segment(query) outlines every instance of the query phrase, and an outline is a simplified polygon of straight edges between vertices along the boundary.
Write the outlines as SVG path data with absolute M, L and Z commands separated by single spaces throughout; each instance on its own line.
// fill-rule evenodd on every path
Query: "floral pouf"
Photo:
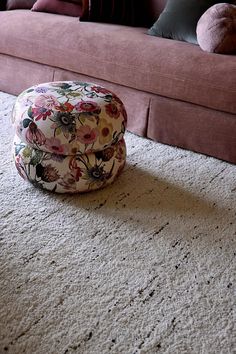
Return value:
M 79 192 L 84 192 L 101 188 L 111 183 L 124 167 L 126 156 L 126 148 L 123 136 L 125 131 L 127 116 L 125 108 L 121 100 L 113 93 L 103 87 L 94 84 L 71 81 L 64 81 L 42 84 L 31 87 L 20 94 L 17 99 L 12 114 L 12 120 L 16 133 L 14 141 L 14 157 L 16 167 L 21 177 L 28 180 L 36 186 L 52 191 L 61 193 L 68 192 L 72 193 Z

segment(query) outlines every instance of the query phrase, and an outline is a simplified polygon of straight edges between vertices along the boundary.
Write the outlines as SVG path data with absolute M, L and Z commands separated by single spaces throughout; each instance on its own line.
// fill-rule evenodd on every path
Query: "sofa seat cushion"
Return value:
M 7 12 L 1 13 L 0 26 L 0 53 L 64 69 L 133 88 L 171 98 L 180 100 L 231 113 L 236 113 L 236 83 L 235 79 L 236 65 L 235 56 L 219 55 L 203 52 L 199 46 L 182 42 L 150 36 L 146 34 L 146 29 L 118 25 L 82 22 L 75 18 L 50 14 L 34 13 L 28 10 L 14 10 Z

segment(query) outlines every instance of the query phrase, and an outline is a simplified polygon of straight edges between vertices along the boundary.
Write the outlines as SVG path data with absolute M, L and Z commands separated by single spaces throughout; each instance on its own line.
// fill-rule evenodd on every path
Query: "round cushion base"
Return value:
M 27 145 L 15 135 L 14 142 L 14 157 L 16 167 L 20 176 L 29 181 L 35 186 L 46 190 L 61 193 L 81 193 L 99 189 L 104 187 L 113 182 L 115 178 L 119 175 L 125 165 L 126 153 L 126 146 L 123 138 L 115 144 L 101 151 L 93 153 L 77 155 L 70 155 L 68 156 L 51 153 L 36 149 Z

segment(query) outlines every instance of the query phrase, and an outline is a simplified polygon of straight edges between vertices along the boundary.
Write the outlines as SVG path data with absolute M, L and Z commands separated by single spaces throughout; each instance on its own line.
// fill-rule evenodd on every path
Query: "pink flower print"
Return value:
M 101 111 L 101 109 L 97 103 L 93 101 L 80 101 L 82 102 L 78 102 L 75 106 L 75 108 L 78 112 L 89 113 L 99 114 Z
M 76 183 L 75 179 L 72 174 L 68 172 L 62 177 L 58 183 L 60 185 L 66 190 L 69 192 L 74 192 L 76 189 Z
M 49 111 L 45 108 L 41 107 L 35 107 L 37 108 L 32 108 L 32 114 L 34 118 L 35 116 L 35 121 L 37 121 L 41 119 L 46 120 L 47 117 L 51 115 L 51 111 Z
M 82 173 L 79 167 L 76 169 L 72 170 L 64 175 L 61 179 L 59 183 L 62 187 L 69 192 L 74 192 L 76 189 L 76 181 L 77 183 L 82 175 Z
M 98 134 L 98 130 L 87 125 L 83 125 L 85 126 L 82 126 L 78 129 L 77 130 L 76 135 L 78 140 L 84 144 L 90 144 L 94 143 L 97 139 Z
M 35 106 L 32 110 L 33 117 L 37 118 L 35 119 L 36 121 L 41 119 L 46 120 L 47 117 L 51 115 L 52 109 L 59 105 L 59 104 L 55 97 L 51 95 L 41 95 L 35 98 Z
M 66 154 L 67 150 L 65 145 L 62 145 L 60 140 L 57 138 L 51 137 L 53 138 L 47 138 L 45 142 L 45 145 L 47 149 L 54 153 L 59 154 Z
M 15 157 L 15 165 L 17 169 L 19 174 L 23 179 L 27 180 L 28 178 L 25 167 L 24 163 L 21 156 L 19 155 Z
M 110 103 L 105 106 L 106 112 L 109 116 L 116 119 L 120 116 L 120 112 L 115 103 Z
M 58 101 L 57 100 L 54 96 L 50 95 L 39 95 L 35 100 L 35 106 L 38 107 L 42 107 L 48 110 L 50 110 L 54 108 L 54 107 L 59 105 Z
M 25 134 L 26 139 L 29 144 L 34 144 L 38 146 L 40 146 L 44 144 L 46 140 L 46 138 L 40 129 L 39 130 L 37 126 L 34 122 L 30 122 L 30 123 L 27 130 Z

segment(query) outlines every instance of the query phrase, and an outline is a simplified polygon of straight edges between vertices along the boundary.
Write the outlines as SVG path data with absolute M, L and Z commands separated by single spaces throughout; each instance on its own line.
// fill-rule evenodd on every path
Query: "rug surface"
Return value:
M 195 354 L 236 353 L 236 291 L 236 166 L 213 158 L 157 143 L 126 133 L 128 157 L 125 169 L 119 178 L 110 186 L 102 190 L 81 195 L 57 195 L 39 190 L 19 177 L 12 162 L 11 150 L 13 133 L 10 121 L 10 116 L 15 97 L 0 93 L 0 264 L 0 353 L 29 354 L 145 354 L 165 353 L 172 354 Z

